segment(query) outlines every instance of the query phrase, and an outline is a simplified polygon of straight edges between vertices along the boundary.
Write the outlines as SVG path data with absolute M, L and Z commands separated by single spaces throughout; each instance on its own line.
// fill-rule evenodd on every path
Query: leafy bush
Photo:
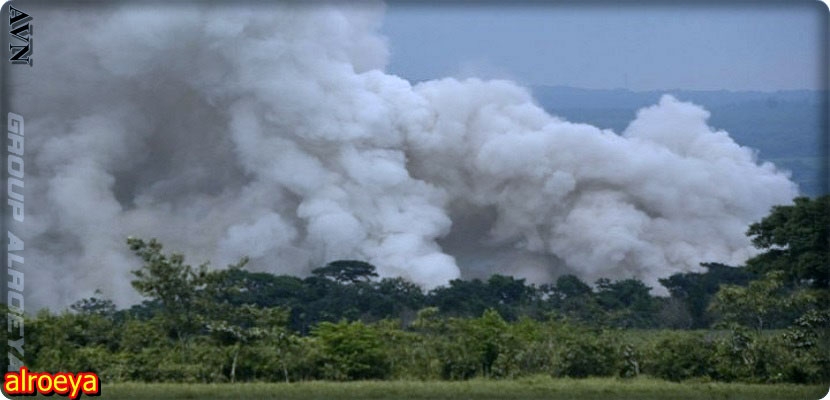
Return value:
M 644 363 L 644 372 L 663 379 L 678 381 L 695 377 L 700 377 L 710 375 L 713 351 L 713 344 L 705 339 L 701 334 L 685 332 L 670 332 L 653 343 L 647 359 Z
M 323 375 L 326 379 L 341 380 L 374 379 L 384 379 L 390 374 L 390 367 L 389 362 L 384 344 L 380 336 L 373 327 L 360 322 L 348 322 L 344 321 L 336 324 L 326 322 L 320 323 L 312 334 L 321 340 L 324 358 Z
M 796 320 L 792 326 L 781 337 L 784 348 L 790 356 L 787 363 L 782 363 L 780 372 L 782 381 L 801 383 L 817 383 L 830 381 L 830 310 L 824 309 L 822 310 L 810 310 Z
M 581 378 L 592 376 L 613 376 L 619 368 L 620 360 L 617 350 L 617 345 L 609 335 L 593 333 L 588 331 L 577 330 L 565 338 L 561 343 L 553 370 L 554 376 L 563 376 Z

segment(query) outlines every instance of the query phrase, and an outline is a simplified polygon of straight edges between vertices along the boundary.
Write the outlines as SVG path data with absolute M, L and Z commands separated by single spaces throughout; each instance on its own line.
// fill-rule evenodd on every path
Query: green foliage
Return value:
M 673 327 L 677 327 L 699 329 L 709 327 L 714 317 L 706 311 L 712 298 L 718 291 L 721 285 L 729 285 L 744 286 L 756 276 L 745 269 L 716 263 L 703 263 L 700 265 L 707 270 L 702 273 L 691 272 L 687 273 L 678 273 L 658 281 L 669 291 L 672 300 L 683 307 L 688 316 L 686 321 L 679 320 Z M 674 309 L 668 317 L 675 317 L 682 312 Z M 674 303 L 665 303 L 669 305 Z
M 655 327 L 658 323 L 654 318 L 660 304 L 648 293 L 652 289 L 637 279 L 628 279 L 613 282 L 607 279 L 601 279 L 596 282 L 598 290 L 596 295 L 598 303 L 605 310 L 610 325 L 622 328 L 644 328 Z
M 644 372 L 663 379 L 678 381 L 696 377 L 707 376 L 711 371 L 713 348 L 713 343 L 707 340 L 701 335 L 696 333 L 676 332 L 670 332 L 657 339 L 648 350 L 649 356 L 644 365 Z
M 757 338 L 752 336 L 746 329 L 739 326 L 732 329 L 727 336 L 716 341 L 712 360 L 713 362 L 714 373 L 719 379 L 727 381 L 733 381 L 740 377 L 748 377 L 756 380 L 758 374 L 764 375 L 764 371 L 758 371 L 764 367 L 758 364 L 762 360 L 759 356 L 763 347 L 759 345 Z
M 830 194 L 813 199 L 805 197 L 796 198 L 793 205 L 773 207 L 772 212 L 759 222 L 751 225 L 747 233 L 751 237 L 754 245 L 765 252 L 747 261 L 747 265 L 750 270 L 763 274 L 772 271 L 781 271 L 788 282 L 806 283 L 818 288 L 827 288 L 830 281 L 830 237 L 827 232 L 830 228 Z
M 543 285 L 541 289 L 555 314 L 561 315 L 573 321 L 585 323 L 605 324 L 607 320 L 599 303 L 591 287 L 573 275 L 563 275 L 558 278 L 554 285 Z
M 826 382 L 830 376 L 828 372 L 828 351 L 827 343 L 813 340 L 812 328 L 801 331 L 801 328 L 793 327 L 782 333 L 772 334 L 765 332 L 753 332 L 741 327 L 735 327 L 725 336 L 718 339 L 713 357 L 713 365 L 712 378 L 724 381 L 737 381 L 767 383 L 787 382 L 802 383 L 813 383 Z M 809 317 L 799 320 L 803 322 L 816 315 L 811 312 Z M 818 336 L 827 334 L 818 332 Z
M 806 383 L 826 382 L 830 380 L 830 310 L 825 308 L 820 310 L 810 310 L 796 320 L 793 325 L 782 336 L 783 345 L 790 356 L 790 363 L 786 364 L 781 372 L 781 380 L 789 382 Z
M 770 326 L 781 325 L 792 320 L 794 315 L 800 310 L 808 309 L 815 305 L 816 299 L 809 291 L 801 290 L 792 291 L 787 289 L 784 285 L 783 279 L 784 273 L 780 271 L 773 271 L 768 273 L 761 279 L 751 281 L 746 287 L 733 285 L 723 285 L 716 294 L 709 308 L 719 315 L 722 322 L 726 324 L 736 324 L 747 327 L 753 327 L 759 331 Z
M 516 373 L 510 364 L 509 360 L 518 347 L 514 335 L 508 330 L 508 324 L 495 309 L 487 309 L 480 318 L 468 319 L 453 319 L 448 323 L 447 342 L 443 342 L 440 352 L 443 362 L 441 375 L 446 379 L 468 379 L 478 375 L 483 376 L 504 376 Z M 495 363 L 501 359 L 500 364 L 496 368 Z
M 574 328 L 568 330 L 563 336 L 556 355 L 556 362 L 553 366 L 553 376 L 564 377 L 583 378 L 591 376 L 611 376 L 616 374 L 620 367 L 620 358 L 617 352 L 617 345 L 612 337 L 603 333 L 593 334 L 583 328 Z
M 435 288 L 430 294 L 431 301 L 430 305 L 437 307 L 446 315 L 460 317 L 473 317 L 480 316 L 488 307 L 492 302 L 488 300 L 491 295 L 487 288 L 487 284 L 478 279 L 468 280 L 455 279 L 457 280 L 451 280 L 447 286 Z
M 343 321 L 335 324 L 327 322 L 320 323 L 313 332 L 313 336 L 320 340 L 323 350 L 323 376 L 328 379 L 341 380 L 370 379 L 384 379 L 390 374 L 390 365 L 384 343 L 375 328 L 359 322 L 349 322 Z
M 312 274 L 329 279 L 341 284 L 345 284 L 361 282 L 368 282 L 372 277 L 377 277 L 376 268 L 372 265 L 363 261 L 349 260 L 341 260 L 332 262 L 323 267 L 312 270 Z
M 116 312 L 116 306 L 111 300 L 97 297 L 90 297 L 92 298 L 83 299 L 71 305 L 70 304 L 70 309 L 80 314 L 91 315 L 98 315 L 104 317 L 110 318 L 114 316 Z M 100 290 L 95 291 L 96 296 L 102 296 Z
M 184 257 L 180 254 L 173 254 L 169 256 L 162 253 L 163 245 L 154 239 L 148 242 L 135 238 L 128 238 L 127 243 L 130 249 L 145 262 L 142 268 L 132 272 L 136 279 L 131 282 L 133 287 L 142 295 L 157 301 L 164 316 L 166 329 L 181 340 L 194 333 L 199 329 L 196 308 L 198 289 L 207 274 L 206 264 L 196 269 L 184 263 Z
M 768 383 L 773 382 L 815 383 L 828 381 L 827 313 L 808 312 L 791 328 L 782 332 L 757 332 L 738 327 L 728 332 L 703 334 L 685 331 L 596 330 L 556 320 L 540 321 L 524 318 L 510 324 L 492 309 L 477 318 L 442 318 L 434 308 L 422 310 L 411 329 L 402 328 L 399 321 L 319 323 L 310 336 L 299 336 L 283 330 L 286 312 L 277 308 L 243 312 L 263 313 L 245 330 L 248 339 L 241 340 L 208 330 L 184 343 L 165 334 L 161 319 L 112 321 L 93 315 L 43 313 L 28 323 L 27 350 L 29 368 L 40 370 L 93 370 L 110 382 L 131 381 L 162 382 L 194 382 L 340 380 L 385 379 L 465 380 L 479 377 L 515 379 L 540 374 L 560 377 L 623 376 L 649 375 L 675 381 L 693 379 Z

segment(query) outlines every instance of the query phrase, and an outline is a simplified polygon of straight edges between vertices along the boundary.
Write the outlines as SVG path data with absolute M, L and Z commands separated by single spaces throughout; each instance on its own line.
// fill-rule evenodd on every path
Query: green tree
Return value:
M 33 370 L 39 369 L 52 372 L 65 371 L 93 371 L 109 377 L 105 371 L 113 359 L 111 355 L 119 346 L 119 336 L 112 319 L 96 314 L 74 314 L 65 311 L 59 314 L 52 314 L 47 310 L 41 310 L 34 320 L 26 322 L 26 365 Z
M 480 318 L 466 320 L 465 329 L 461 332 L 465 339 L 469 340 L 473 351 L 477 356 L 480 366 L 480 370 L 484 376 L 489 377 L 493 375 L 493 366 L 499 356 L 506 352 L 512 337 L 508 335 L 508 324 L 495 309 L 489 309 L 484 312 Z
M 825 308 L 818 310 L 810 310 L 795 320 L 793 325 L 783 335 L 784 342 L 793 361 L 790 365 L 783 366 L 786 381 L 801 383 L 826 382 L 830 379 L 830 310 Z
M 313 336 L 320 340 L 324 349 L 325 359 L 323 368 L 325 377 L 332 379 L 339 380 L 382 379 L 388 376 L 390 372 L 390 363 L 385 346 L 380 334 L 372 326 L 359 322 L 350 322 L 342 321 L 338 323 L 323 322 L 319 324 L 313 332 Z
M 734 324 L 754 328 L 759 331 L 772 325 L 776 322 L 785 321 L 800 309 L 816 301 L 814 297 L 807 291 L 788 292 L 784 284 L 782 271 L 768 272 L 762 279 L 751 281 L 748 286 L 723 285 L 716 294 L 709 308 L 718 314 L 722 322 L 728 324 Z
M 141 268 L 131 272 L 135 277 L 131 284 L 139 293 L 155 303 L 168 331 L 185 344 L 188 338 L 203 329 L 206 321 L 222 320 L 229 313 L 227 296 L 243 291 L 238 282 L 227 279 L 236 271 L 241 270 L 248 261 L 246 257 L 225 270 L 208 271 L 206 263 L 196 268 L 184 263 L 184 255 L 174 253 L 168 256 L 162 252 L 164 246 L 155 239 L 146 242 L 140 239 L 129 237 L 127 242 L 131 250 L 145 262 Z
M 405 322 L 408 322 L 414 319 L 418 310 L 424 306 L 425 298 L 423 292 L 419 286 L 400 277 L 394 278 L 385 278 L 374 284 L 368 292 L 371 292 L 364 297 L 363 305 L 370 314 L 372 318 L 378 320 L 386 318 L 399 318 Z
M 207 267 L 205 263 L 197 268 L 184 264 L 184 256 L 180 254 L 167 255 L 162 252 L 163 248 L 162 244 L 155 239 L 146 242 L 140 239 L 131 237 L 126 240 L 129 248 L 145 262 L 141 268 L 132 272 L 136 279 L 131 282 L 132 286 L 142 295 L 158 302 L 160 310 L 164 317 L 167 330 L 182 341 L 199 329 L 197 303 L 197 293 L 204 280 L 207 273 Z
M 338 260 L 340 261 L 329 262 L 326 266 L 312 270 L 312 274 L 329 279 L 341 284 L 347 284 L 361 282 L 367 282 L 372 278 L 377 277 L 376 267 L 366 262 L 353 260 Z
M 712 371 L 712 355 L 714 351 L 714 344 L 698 333 L 676 331 L 662 334 L 648 349 L 650 355 L 644 366 L 644 372 L 659 378 L 676 381 L 707 375 Z
M 449 285 L 436 288 L 429 292 L 429 305 L 438 307 L 442 314 L 451 316 L 464 317 L 475 317 L 480 315 L 488 308 L 492 305 L 488 291 L 487 284 L 478 279 L 469 280 L 455 279 L 449 282 Z
M 509 276 L 495 274 L 490 277 L 487 282 L 487 290 L 489 293 L 490 302 L 489 306 L 496 309 L 506 320 L 513 321 L 518 319 L 520 315 L 527 313 L 529 306 L 535 302 L 537 292 L 534 286 L 530 286 L 526 285 L 525 279 L 519 279 Z
M 707 308 L 712 298 L 722 285 L 726 284 L 744 286 L 756 276 L 745 268 L 734 267 L 717 263 L 703 263 L 699 265 L 707 270 L 701 273 L 696 272 L 678 273 L 658 281 L 669 291 L 671 297 L 682 304 L 691 319 L 685 328 L 699 329 L 708 327 L 712 321 L 712 317 L 707 312 Z
M 82 315 L 97 315 L 109 318 L 112 318 L 116 312 L 116 306 L 111 300 L 101 297 L 102 295 L 100 290 L 95 290 L 95 296 L 80 300 L 70 305 L 70 309 Z
M 636 279 L 627 279 L 613 282 L 607 279 L 599 279 L 597 283 L 596 299 L 609 315 L 609 321 L 613 326 L 625 328 L 643 328 L 654 327 L 659 323 L 655 319 L 657 313 L 658 303 L 649 293 L 651 289 L 642 282 Z
M 572 320 L 589 324 L 600 325 L 606 322 L 605 314 L 600 306 L 594 293 L 590 286 L 574 275 L 569 274 L 558 277 L 554 285 L 542 285 L 540 290 L 547 299 L 548 302 L 555 312 L 564 316 Z
M 231 363 L 229 378 L 231 382 L 236 382 L 237 368 L 239 361 L 239 356 L 243 347 L 258 341 L 263 341 L 277 350 L 282 366 L 285 379 L 288 382 L 288 374 L 284 359 L 283 352 L 290 339 L 286 327 L 288 319 L 288 312 L 280 308 L 259 308 L 251 305 L 231 306 L 226 304 L 213 309 L 205 324 L 208 331 L 218 345 L 231 347 Z
M 772 271 L 783 271 L 788 282 L 806 283 L 819 288 L 827 288 L 830 281 L 830 237 L 827 232 L 830 228 L 830 194 L 814 199 L 803 197 L 796 198 L 793 205 L 773 207 L 771 213 L 759 222 L 751 225 L 747 233 L 756 247 L 766 251 L 747 261 L 747 266 L 751 271 L 762 274 Z

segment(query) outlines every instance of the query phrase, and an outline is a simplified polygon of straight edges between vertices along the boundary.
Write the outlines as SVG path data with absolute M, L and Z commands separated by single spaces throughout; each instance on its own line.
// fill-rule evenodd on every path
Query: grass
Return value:
M 691 400 L 704 399 L 774 399 L 778 400 L 797 399 L 818 400 L 828 392 L 827 385 L 815 386 L 789 385 L 754 385 L 750 384 L 697 382 L 675 383 L 645 378 L 626 380 L 609 378 L 569 379 L 557 379 L 542 376 L 513 380 L 488 380 L 478 379 L 460 382 L 430 381 L 366 381 L 341 383 L 331 382 L 210 384 L 168 384 L 121 383 L 102 386 L 101 399 L 449 399 L 453 400 L 472 399 L 551 399 L 596 400 L 635 399 L 640 400 L 661 399 Z

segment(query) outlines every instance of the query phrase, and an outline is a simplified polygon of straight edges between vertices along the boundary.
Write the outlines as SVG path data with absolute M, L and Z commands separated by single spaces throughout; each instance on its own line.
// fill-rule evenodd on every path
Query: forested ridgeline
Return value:
M 708 262 L 702 272 L 676 274 L 660 281 L 671 294 L 666 297 L 652 296 L 650 288 L 635 278 L 615 281 L 600 279 L 591 285 L 572 275 L 565 275 L 548 284 L 534 285 L 510 276 L 494 275 L 486 280 L 457 280 L 428 292 L 402 278 L 379 279 L 372 264 L 351 260 L 335 261 L 315 270 L 306 278 L 248 271 L 243 260 L 222 270 L 187 265 L 182 255 L 165 253 L 159 241 L 130 238 L 127 245 L 144 263 L 134 274 L 133 287 L 148 300 L 128 309 L 117 309 L 111 301 L 98 296 L 81 300 L 62 313 L 43 310 L 26 323 L 25 363 L 32 371 L 98 371 L 104 381 L 184 381 L 193 382 L 388 379 L 466 379 L 474 377 L 510 378 L 535 374 L 576 377 L 649 375 L 670 380 L 692 379 L 759 382 L 825 383 L 830 381 L 830 314 L 828 307 L 828 238 L 830 195 L 815 199 L 797 198 L 793 206 L 779 206 L 747 232 L 761 252 L 739 268 Z

